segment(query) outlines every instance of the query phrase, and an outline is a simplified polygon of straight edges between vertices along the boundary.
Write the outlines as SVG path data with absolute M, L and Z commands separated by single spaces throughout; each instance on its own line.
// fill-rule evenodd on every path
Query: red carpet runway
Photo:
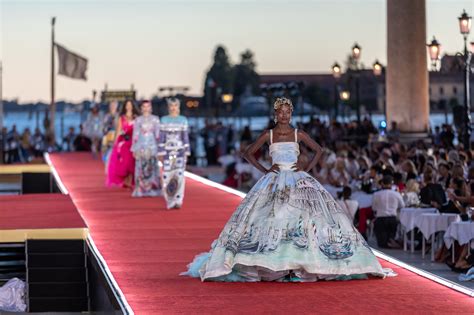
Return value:
M 400 275 L 396 278 L 310 283 L 202 283 L 197 279 L 179 276 L 196 254 L 207 250 L 239 202 L 239 197 L 188 179 L 184 207 L 180 210 L 166 211 L 164 202 L 161 198 L 139 199 L 132 198 L 129 191 L 121 189 L 108 189 L 104 187 L 104 168 L 100 160 L 93 160 L 89 154 L 52 154 L 52 162 L 70 193 L 71 197 L 88 225 L 93 238 L 129 303 L 136 314 L 262 314 L 371 313 L 379 314 L 396 313 L 431 313 L 472 314 L 474 310 L 474 299 L 383 261 L 383 266 L 392 268 Z
M 27 195 L 0 196 L 0 203 L 1 207 L 0 216 L 0 230 L 33 229 L 57 229 L 80 228 L 85 228 L 86 226 L 69 196 L 61 194 L 29 194 Z

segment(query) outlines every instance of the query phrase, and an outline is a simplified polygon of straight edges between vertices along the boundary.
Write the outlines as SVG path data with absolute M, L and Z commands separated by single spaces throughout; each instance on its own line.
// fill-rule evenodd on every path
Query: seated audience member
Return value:
M 360 178 L 359 177 L 359 171 L 360 167 L 358 162 L 353 152 L 351 151 L 350 150 L 347 156 L 347 170 L 351 178 L 356 179 Z
M 469 219 L 467 213 L 467 207 L 470 202 L 470 198 L 467 192 L 467 187 L 466 183 L 463 178 L 452 178 L 448 192 L 449 202 L 445 205 L 439 208 L 439 211 L 443 213 L 458 213 L 463 221 L 467 221 Z
M 341 157 L 338 157 L 335 164 L 335 167 L 330 170 L 328 174 L 329 183 L 334 186 L 338 187 L 342 187 L 349 184 L 349 183 L 351 179 L 349 174 L 346 170 L 346 163 L 345 158 Z
M 80 133 L 78 134 L 74 140 L 73 144 L 75 151 L 91 151 L 92 142 L 89 138 L 84 135 L 82 125 L 80 125 Z
M 76 137 L 75 130 L 74 132 L 74 127 L 70 127 L 69 130 L 68 134 L 64 137 L 63 138 L 62 149 L 65 151 L 69 152 L 74 151 L 74 141 Z
M 379 183 L 381 178 L 382 168 L 376 164 L 371 166 L 369 170 L 366 173 L 363 178 L 363 185 L 368 187 L 363 189 L 364 191 L 368 193 L 374 190 L 379 188 Z
M 370 160 L 367 156 L 363 155 L 362 155 L 358 157 L 357 161 L 359 165 L 358 175 L 357 177 L 358 179 L 362 178 L 365 175 L 366 171 L 367 173 L 372 165 L 372 164 Z
M 450 183 L 451 177 L 450 173 L 450 169 L 448 163 L 444 162 L 440 162 L 438 165 L 438 169 L 439 175 L 437 182 L 443 186 L 443 188 L 448 188 Z
M 405 206 L 409 207 L 413 207 L 418 206 L 420 202 L 419 193 L 419 184 L 414 179 L 410 179 L 406 184 L 406 188 L 404 192 L 404 200 Z
M 424 187 L 420 190 L 420 199 L 422 204 L 429 205 L 436 207 L 440 207 L 446 204 L 447 201 L 445 192 L 442 186 L 438 183 L 434 182 L 435 175 L 433 169 L 427 168 L 423 174 L 424 183 Z
M 342 191 L 338 193 L 338 198 L 337 202 L 341 207 L 348 215 L 351 219 L 353 221 L 355 217 L 355 215 L 359 207 L 359 205 L 358 201 L 351 199 L 352 189 L 348 186 L 344 186 L 343 190 Z
M 466 177 L 465 170 L 462 164 L 457 163 L 459 164 L 454 164 L 451 174 L 452 178 L 459 177 L 463 178 Z
M 468 184 L 468 188 L 469 195 L 474 195 L 474 167 L 470 166 L 468 170 L 468 178 L 467 176 Z
M 392 176 L 387 175 L 382 178 L 382 190 L 376 192 L 373 196 L 372 208 L 375 216 L 375 221 L 374 228 L 378 246 L 382 248 L 399 248 L 400 246 L 395 240 L 395 236 L 398 224 L 397 219 L 397 210 L 401 209 L 405 205 L 402 196 L 396 191 L 392 190 L 393 179 Z
M 395 172 L 393 175 L 394 181 L 394 183 L 400 193 L 406 190 L 406 186 L 403 179 L 403 174 L 399 172 Z
M 415 179 L 418 177 L 418 173 L 415 164 L 410 160 L 405 160 L 401 165 L 401 170 L 406 174 L 405 178 L 407 179 L 405 180 Z

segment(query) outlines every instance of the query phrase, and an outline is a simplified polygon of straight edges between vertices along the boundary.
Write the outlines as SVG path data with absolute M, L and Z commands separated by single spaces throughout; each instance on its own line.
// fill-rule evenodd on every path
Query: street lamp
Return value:
M 467 48 L 467 39 L 470 32 L 471 24 L 471 15 L 470 17 L 464 9 L 460 17 L 458 17 L 459 22 L 460 32 L 463 36 L 464 40 L 464 55 L 463 53 L 465 70 L 464 77 L 464 110 L 465 112 L 464 123 L 463 142 L 465 150 L 470 150 L 470 142 L 471 126 L 470 103 L 469 78 L 471 70 L 470 65 L 472 54 Z
M 463 12 L 459 18 L 458 16 L 460 31 L 461 33 L 464 37 L 466 39 L 470 32 L 471 24 L 471 15 L 470 17 L 464 9 Z
M 375 77 L 379 77 L 382 75 L 383 71 L 383 67 L 381 63 L 377 60 L 376 60 L 373 65 L 373 73 Z M 386 112 L 385 99 L 383 96 L 382 98 L 384 101 L 383 107 L 385 120 L 386 118 Z M 378 98 L 378 83 L 377 81 L 377 100 Z
M 440 58 L 441 45 L 434 36 L 433 37 L 432 41 L 428 44 L 427 45 L 433 71 L 437 70 L 437 65 Z
M 350 92 L 345 90 L 343 91 L 341 91 L 339 95 L 341 100 L 346 101 L 350 99 Z
M 332 71 L 334 78 L 338 79 L 339 77 L 340 79 L 341 73 L 341 68 L 340 66 L 336 61 L 332 67 Z
M 383 73 L 382 72 L 383 67 L 378 60 L 376 60 L 373 65 L 373 72 L 375 76 L 379 76 Z
M 233 100 L 233 96 L 232 94 L 224 93 L 226 94 L 222 94 L 221 98 L 223 103 L 231 103 Z
M 361 120 L 360 105 L 360 75 L 359 62 L 361 54 L 361 47 L 356 43 L 355 43 L 352 48 L 352 53 L 353 65 L 355 74 L 356 94 L 356 106 L 357 120 L 360 125 Z
M 341 76 L 341 68 L 340 66 L 336 61 L 332 67 L 332 73 L 335 80 L 334 89 L 334 118 L 337 122 L 338 115 L 339 101 L 339 93 L 338 80 Z
M 232 108 L 231 104 L 233 100 L 233 95 L 229 93 L 223 93 L 221 96 L 221 98 L 222 104 L 226 106 L 226 109 L 228 113 L 231 112 Z
M 441 46 L 441 45 L 433 35 L 433 38 L 430 43 L 427 44 L 428 51 L 431 62 L 431 72 L 435 72 L 439 71 L 438 64 L 440 60 Z M 443 107 L 444 107 L 445 119 L 445 124 L 448 124 L 448 105 L 445 101 Z
M 344 103 L 348 101 L 350 98 L 350 92 L 346 90 L 343 90 L 339 92 L 338 97 L 342 100 L 342 104 L 344 105 Z M 345 119 L 345 106 L 343 106 L 342 109 L 343 117 L 343 122 Z
M 352 56 L 356 62 L 359 61 L 361 52 L 361 48 L 356 42 L 352 48 Z

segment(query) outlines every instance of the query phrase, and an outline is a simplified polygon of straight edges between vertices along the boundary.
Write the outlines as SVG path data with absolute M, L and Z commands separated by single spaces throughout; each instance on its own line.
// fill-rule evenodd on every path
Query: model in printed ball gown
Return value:
M 185 180 L 184 174 L 187 158 L 191 154 L 190 149 L 188 131 L 188 125 L 186 117 L 180 115 L 180 100 L 171 97 L 168 101 L 168 107 L 169 115 L 162 117 L 160 124 L 159 158 L 163 165 L 162 173 L 163 183 L 163 193 L 168 209 L 176 208 L 177 209 L 182 206 L 184 196 Z
M 105 164 L 106 172 L 107 170 L 107 166 L 111 151 L 114 143 L 115 137 L 115 130 L 117 122 L 116 123 L 117 117 L 117 109 L 118 105 L 117 101 L 112 101 L 109 105 L 109 112 L 104 116 L 103 125 L 103 131 L 104 135 L 102 139 L 102 144 L 101 148 L 103 161 Z
M 352 224 L 352 220 L 320 183 L 307 173 L 316 164 L 323 150 L 304 131 L 293 129 L 290 124 L 293 107 L 291 101 L 285 98 L 278 98 L 274 104 L 276 127 L 272 130 L 264 131 L 255 143 L 249 146 L 244 157 L 253 165 L 266 174 L 259 180 L 242 201 L 225 226 L 217 240 L 212 243 L 210 252 L 198 255 L 188 267 L 188 271 L 181 274 L 199 278 L 203 281 L 295 281 L 304 282 L 309 281 L 341 279 L 363 279 L 370 275 L 383 277 L 391 272 L 384 270 L 366 242 Z M 266 142 L 270 145 L 269 149 L 273 164 L 270 169 L 265 169 L 253 156 Z M 311 161 L 305 165 L 298 161 L 300 141 L 316 153 Z
M 160 175 L 157 156 L 158 152 L 158 144 L 160 128 L 160 122 L 158 117 L 152 114 L 152 107 L 150 101 L 142 101 L 141 108 L 142 115 L 135 119 L 133 134 L 133 140 L 131 150 L 135 158 L 135 187 L 132 196 L 136 197 L 155 196 L 161 195 L 161 190 Z
M 91 148 L 94 158 L 98 156 L 101 140 L 103 136 L 103 116 L 99 108 L 98 104 L 93 104 L 91 110 L 88 114 L 86 121 L 84 123 L 84 134 L 91 140 L 92 144 Z
M 123 106 L 117 123 L 115 139 L 111 154 L 109 158 L 106 185 L 109 187 L 118 186 L 131 188 L 133 184 L 133 178 L 135 166 L 135 161 L 131 149 L 133 132 L 134 120 L 138 113 L 131 100 L 127 100 Z

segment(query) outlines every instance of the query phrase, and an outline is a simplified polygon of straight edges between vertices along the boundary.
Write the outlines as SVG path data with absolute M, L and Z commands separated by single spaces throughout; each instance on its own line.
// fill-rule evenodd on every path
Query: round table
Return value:
M 431 237 L 432 241 L 431 248 L 431 260 L 434 261 L 435 241 L 435 236 L 436 232 L 445 231 L 447 230 L 451 223 L 459 221 L 460 219 L 459 215 L 454 213 L 423 213 L 415 218 L 415 225 L 421 232 L 423 236 L 422 241 L 422 257 L 425 258 L 425 239 L 429 239 Z
M 400 212 L 399 220 L 404 230 L 404 250 L 407 251 L 407 241 L 406 232 L 412 231 L 410 236 L 411 242 L 410 250 L 414 253 L 414 237 L 415 219 L 419 216 L 425 213 L 436 213 L 439 211 L 435 208 L 402 208 Z
M 453 246 L 454 241 L 458 241 L 459 244 L 462 245 L 470 243 L 474 238 L 474 221 L 463 221 L 461 222 L 455 222 L 450 225 L 446 231 L 444 237 L 444 241 L 447 248 L 452 247 L 452 253 L 453 261 L 454 263 L 455 246 Z M 472 244 L 468 248 L 469 254 Z
M 449 248 L 455 240 L 459 242 L 460 246 L 468 243 L 474 239 L 474 221 L 463 221 L 461 222 L 456 222 L 450 225 L 448 229 L 446 230 L 444 238 L 445 245 Z

